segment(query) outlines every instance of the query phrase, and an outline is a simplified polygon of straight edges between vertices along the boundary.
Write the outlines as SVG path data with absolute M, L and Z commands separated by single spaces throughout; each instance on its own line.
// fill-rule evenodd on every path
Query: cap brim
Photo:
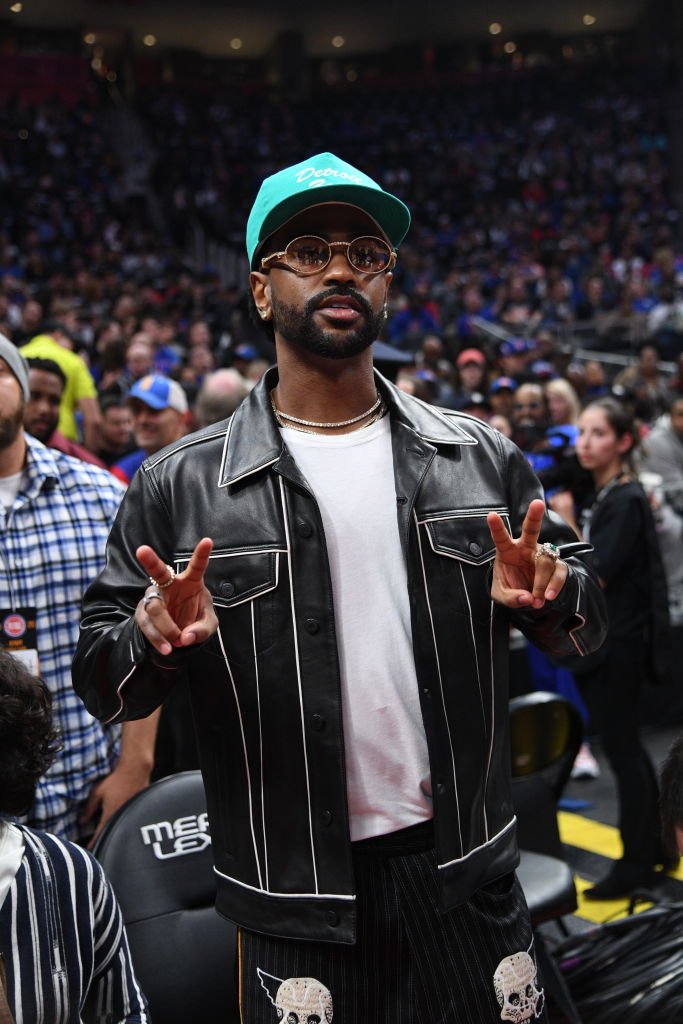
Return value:
M 307 189 L 288 197 L 272 209 L 261 224 L 258 240 L 251 258 L 252 269 L 255 269 L 255 262 L 264 241 L 299 213 L 311 207 L 338 202 L 360 209 L 372 218 L 393 247 L 397 248 L 405 236 L 410 225 L 410 212 L 402 201 L 388 193 L 361 185 L 327 185 L 318 189 Z
M 127 401 L 131 401 L 136 400 L 156 411 L 160 411 L 171 407 L 168 402 L 165 403 L 160 400 L 154 398 L 148 394 L 144 398 L 138 394 L 130 393 L 127 397 Z

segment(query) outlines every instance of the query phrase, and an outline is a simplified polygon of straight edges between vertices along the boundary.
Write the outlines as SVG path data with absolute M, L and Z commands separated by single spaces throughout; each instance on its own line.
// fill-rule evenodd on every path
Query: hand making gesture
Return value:
M 169 655 L 175 647 L 183 647 L 203 642 L 215 632 L 218 626 L 211 596 L 204 583 L 204 577 L 213 543 L 210 538 L 203 538 L 197 544 L 186 568 L 178 574 L 160 558 L 150 546 L 144 545 L 137 549 L 136 556 L 139 563 L 150 578 L 151 582 L 135 611 L 135 620 L 146 639 L 162 655 Z
M 499 603 L 511 608 L 527 606 L 536 609 L 542 608 L 546 600 L 551 601 L 558 595 L 565 583 L 568 571 L 565 563 L 559 559 L 559 552 L 555 545 L 537 543 L 545 508 L 543 500 L 535 499 L 530 504 L 518 539 L 513 539 L 508 532 L 500 516 L 494 512 L 488 513 L 487 522 L 497 551 L 493 566 L 492 598 Z

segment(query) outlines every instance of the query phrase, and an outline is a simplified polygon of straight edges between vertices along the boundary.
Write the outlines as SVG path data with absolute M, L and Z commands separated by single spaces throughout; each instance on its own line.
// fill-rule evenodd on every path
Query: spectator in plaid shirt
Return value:
M 38 786 L 35 803 L 26 820 L 27 824 L 69 839 L 86 837 L 101 824 L 131 795 L 148 784 L 152 766 L 156 721 L 126 722 L 120 735 L 118 728 L 103 726 L 90 716 L 71 686 L 71 663 L 76 646 L 82 594 L 104 564 L 105 545 L 123 490 L 111 474 L 47 448 L 23 431 L 24 408 L 29 396 L 27 365 L 15 346 L 0 334 L 0 628 L 0 642 L 7 646 L 13 635 L 25 628 L 22 638 L 31 660 L 31 649 L 37 650 L 38 664 L 33 663 L 52 691 L 54 720 L 63 738 L 63 750 Z M 30 624 L 35 620 L 35 638 Z

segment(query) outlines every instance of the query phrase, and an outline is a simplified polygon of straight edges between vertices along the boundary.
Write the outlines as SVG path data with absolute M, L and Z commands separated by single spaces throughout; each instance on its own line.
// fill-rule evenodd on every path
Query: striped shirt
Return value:
M 51 770 L 39 784 L 35 804 L 27 824 L 70 838 L 76 838 L 78 810 L 96 781 L 110 774 L 117 758 L 118 729 L 103 728 L 86 710 L 71 686 L 71 665 L 78 637 L 81 601 L 85 590 L 104 565 L 106 540 L 124 490 L 108 472 L 47 448 L 27 434 L 28 449 L 25 470 L 17 496 L 8 510 L 0 503 L 0 609 L 35 608 L 40 672 L 53 696 L 53 718 L 62 735 L 63 748 Z
M 146 1001 L 135 976 L 120 908 L 100 865 L 89 852 L 71 843 L 19 826 L 25 843 L 23 859 L 0 909 L 0 949 L 5 959 L 8 1004 L 17 1024 L 80 1024 L 84 1019 L 93 1024 L 150 1024 Z

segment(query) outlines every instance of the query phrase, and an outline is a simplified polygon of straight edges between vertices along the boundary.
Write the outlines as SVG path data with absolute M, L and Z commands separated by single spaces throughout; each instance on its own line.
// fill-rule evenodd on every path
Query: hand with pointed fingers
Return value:
M 564 585 L 568 572 L 566 564 L 558 558 L 553 545 L 539 544 L 538 539 L 545 510 L 543 500 L 535 499 L 530 504 L 524 520 L 519 538 L 513 540 L 500 516 L 494 512 L 488 513 L 487 522 L 497 550 L 493 566 L 492 598 L 497 602 L 511 608 L 529 607 L 535 609 L 541 609 L 546 602 L 555 599 Z
M 212 548 L 211 538 L 204 538 L 197 543 L 186 569 L 177 575 L 156 553 L 150 546 L 144 545 L 137 549 L 136 556 L 139 563 L 149 577 L 156 582 L 150 584 L 135 610 L 135 620 L 146 639 L 162 655 L 169 655 L 174 648 L 203 643 L 217 630 L 218 622 L 213 606 L 212 598 L 203 581 Z

